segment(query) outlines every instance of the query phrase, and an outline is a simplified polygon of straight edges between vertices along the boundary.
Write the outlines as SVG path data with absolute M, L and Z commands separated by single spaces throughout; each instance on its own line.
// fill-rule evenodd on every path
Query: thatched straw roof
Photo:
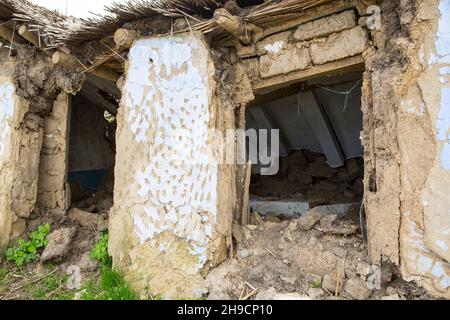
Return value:
M 105 10 L 110 14 L 90 19 L 83 19 L 83 25 L 75 32 L 71 32 L 61 36 L 61 40 L 68 44 L 75 43 L 102 38 L 113 33 L 116 29 L 129 22 L 152 17 L 159 15 L 169 17 L 180 17 L 187 16 L 191 17 L 196 16 L 196 22 L 207 20 L 201 16 L 211 16 L 215 9 L 222 6 L 227 0 L 129 0 L 124 3 L 114 2 L 110 5 L 106 6 Z
M 5 21 L 2 23 L 8 25 L 11 27 L 15 24 L 25 24 L 38 35 L 46 46 L 57 46 L 59 42 L 59 38 L 70 30 L 79 30 L 83 22 L 79 19 L 72 17 L 67 17 L 57 12 L 35 4 L 27 0 L 0 0 L 0 18 Z
M 105 8 L 109 15 L 93 19 L 83 20 L 83 25 L 76 31 L 62 37 L 66 43 L 76 43 L 82 41 L 97 39 L 104 37 L 112 33 L 119 27 L 128 22 L 151 17 L 157 15 L 169 17 L 185 17 L 189 18 L 192 24 L 192 29 L 208 32 L 213 30 L 217 27 L 211 19 L 213 14 L 216 9 L 222 7 L 227 0 L 129 0 L 125 3 L 114 2 Z M 273 22 L 274 20 L 280 20 L 287 19 L 298 13 L 317 6 L 333 1 L 334 0 L 266 0 L 263 4 L 257 5 L 248 10 L 242 11 L 242 18 L 251 23 L 262 24 Z
M 210 19 L 215 9 L 222 7 L 227 0 L 129 0 L 125 3 L 114 2 L 106 7 L 107 15 L 89 19 L 79 19 L 72 17 L 67 17 L 55 11 L 49 10 L 25 0 L 0 0 L 0 17 L 5 20 L 10 19 L 30 25 L 40 32 L 40 36 L 45 38 L 45 43 L 50 47 L 66 46 L 70 47 L 87 41 L 100 39 L 113 33 L 118 28 L 129 22 L 152 17 L 157 15 L 169 17 L 185 17 L 189 19 L 192 29 L 208 32 L 218 28 Z M 278 20 L 287 19 L 293 15 L 313 7 L 332 1 L 332 0 L 270 0 L 242 11 L 242 18 L 251 23 L 262 25 Z

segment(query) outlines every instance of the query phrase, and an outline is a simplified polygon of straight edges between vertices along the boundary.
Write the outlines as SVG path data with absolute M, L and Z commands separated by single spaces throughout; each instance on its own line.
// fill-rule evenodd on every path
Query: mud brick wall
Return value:
M 265 79 L 288 74 L 297 71 L 305 70 L 328 63 L 360 55 L 367 49 L 369 40 L 367 30 L 358 25 L 358 17 L 355 9 L 351 9 L 343 12 L 331 15 L 294 26 L 289 23 L 285 25 L 291 29 L 273 34 L 263 38 L 254 45 L 245 47 L 239 45 L 237 53 L 245 67 L 252 82 L 256 87 Z
M 436 296 L 450 298 L 450 226 L 449 195 L 450 172 L 448 148 L 449 111 L 449 73 L 446 67 L 450 61 L 450 38 L 448 34 L 450 23 L 450 3 L 446 0 L 411 1 L 384 1 L 381 6 L 382 28 L 371 33 L 375 45 L 365 52 L 366 70 L 363 87 L 364 132 L 362 136 L 365 149 L 365 202 L 368 225 L 369 251 L 372 261 L 377 262 L 389 261 L 400 265 L 403 277 L 407 280 L 415 280 Z

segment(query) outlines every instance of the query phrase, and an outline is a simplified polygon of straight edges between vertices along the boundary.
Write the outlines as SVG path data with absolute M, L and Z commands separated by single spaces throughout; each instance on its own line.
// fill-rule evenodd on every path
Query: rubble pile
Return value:
M 276 300 L 353 299 L 383 299 L 390 300 L 428 298 L 424 291 L 412 283 L 404 282 L 396 268 L 390 265 L 375 266 L 370 263 L 365 242 L 359 232 L 359 220 L 357 208 L 352 207 L 344 218 L 333 214 L 325 214 L 321 211 L 313 209 L 305 215 L 297 219 L 281 220 L 274 215 L 261 216 L 257 213 L 252 214 L 251 224 L 244 227 L 234 225 L 233 235 L 236 242 L 235 253 L 232 258 L 213 270 L 207 278 L 209 299 L 272 299 Z
M 280 159 L 280 169 L 278 174 L 274 176 L 252 176 L 251 193 L 259 197 L 272 198 L 307 199 L 312 206 L 326 204 L 331 204 L 351 202 L 356 202 L 360 200 L 363 194 L 363 178 L 364 172 L 362 159 L 358 158 L 347 160 L 345 167 L 335 168 L 331 168 L 327 163 L 325 155 L 305 150 L 295 151 L 288 157 Z

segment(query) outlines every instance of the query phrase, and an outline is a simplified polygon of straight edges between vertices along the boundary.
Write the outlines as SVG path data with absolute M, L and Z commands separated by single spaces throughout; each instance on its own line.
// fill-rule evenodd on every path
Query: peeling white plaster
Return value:
M 418 109 L 416 105 L 412 99 L 407 99 L 409 100 L 402 100 L 400 103 L 401 107 L 407 111 L 408 113 L 412 114 L 421 115 L 419 116 L 424 115 L 425 111 L 425 105 L 422 101 L 418 107 Z
M 417 270 L 421 273 L 426 273 L 430 271 L 433 263 L 433 260 L 428 257 L 424 256 L 420 256 L 417 263 Z
M 190 35 L 173 38 L 161 37 L 138 40 L 131 49 L 129 55 L 129 68 L 124 89 L 125 118 L 136 142 L 148 150 L 148 164 L 143 167 L 137 166 L 135 172 L 135 182 L 138 187 L 138 196 L 142 198 L 142 208 L 132 213 L 135 229 L 141 243 L 147 242 L 158 246 L 160 251 L 166 251 L 168 247 L 153 241 L 155 237 L 167 230 L 190 244 L 190 254 L 198 257 L 198 270 L 203 267 L 207 259 L 207 245 L 211 237 L 217 211 L 217 165 L 213 165 L 212 153 L 208 144 L 208 127 L 211 116 L 209 109 L 210 90 L 208 80 L 208 50 L 202 42 Z M 193 63 L 197 59 L 200 63 Z
M 444 251 L 448 251 L 448 246 L 445 241 L 441 240 L 437 240 L 439 241 L 436 241 L 436 245 L 442 249 Z
M 419 228 L 416 222 L 412 221 L 409 217 L 405 216 L 405 223 L 408 228 L 407 230 L 408 244 L 410 247 L 407 251 L 408 259 L 405 259 L 405 263 L 407 264 L 410 271 L 416 276 L 431 277 L 441 289 L 438 290 L 446 290 L 450 285 L 450 277 L 446 272 L 447 264 L 444 260 L 439 260 L 426 246 L 424 240 L 424 234 L 423 230 Z
M 278 52 L 284 47 L 285 43 L 284 41 L 277 41 L 271 44 L 265 45 L 264 48 L 265 49 L 270 53 L 276 53 Z
M 11 123 L 14 112 L 14 87 L 12 83 L 6 82 L 1 84 L 0 85 L 0 166 L 2 165 L 7 157 L 7 155 L 10 145 Z
M 439 70 L 439 72 L 441 76 L 450 75 L 450 67 L 440 67 Z
M 443 268 L 441 263 L 440 262 L 436 262 L 431 272 L 436 278 L 439 278 L 446 274 Z
M 440 16 L 438 33 L 437 35 L 436 48 L 437 54 L 441 57 L 450 56 L 450 0 L 441 0 L 439 6 Z
M 442 166 L 445 170 L 450 171 L 450 145 L 447 141 L 447 143 L 445 143 L 441 152 L 440 158 L 442 165 Z
M 422 45 L 419 50 L 419 61 L 422 63 L 426 62 L 425 61 L 425 53 L 424 46 Z
M 438 132 L 438 140 L 445 142 L 445 143 L 441 152 L 440 158 L 442 166 L 445 170 L 450 171 L 450 139 L 449 135 L 450 125 L 450 88 L 442 86 L 441 91 L 441 96 L 440 111 L 436 125 Z M 450 0 L 441 0 L 439 6 L 440 14 L 439 25 L 436 42 L 436 51 L 438 56 L 433 59 L 440 65 L 445 65 L 449 63 L 450 57 Z M 450 67 L 446 66 L 442 66 L 439 70 L 441 76 L 448 75 L 450 72 Z M 444 85 L 443 78 L 439 81 Z
M 448 132 L 450 128 L 450 88 L 445 88 L 445 87 L 441 89 L 441 106 L 439 115 L 436 123 L 436 127 L 438 131 L 438 139 L 441 141 L 448 141 L 449 137 L 448 136 Z
M 448 277 L 445 277 L 441 280 L 440 285 L 442 288 L 447 289 L 449 286 L 450 288 L 450 276 L 446 276 Z

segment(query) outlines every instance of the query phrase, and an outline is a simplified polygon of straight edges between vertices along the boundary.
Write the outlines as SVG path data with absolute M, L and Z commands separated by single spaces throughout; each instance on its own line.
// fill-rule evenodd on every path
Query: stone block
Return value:
M 277 75 L 286 74 L 293 71 L 300 70 L 304 69 L 311 66 L 311 59 L 310 54 L 308 48 L 303 47 L 298 44 L 288 44 L 285 49 L 281 50 L 274 54 L 268 54 L 260 57 L 260 76 L 263 78 L 269 78 Z
M 257 43 L 256 48 L 256 53 L 259 55 L 263 55 L 267 53 L 276 53 L 281 50 L 285 48 L 289 42 L 289 38 L 291 37 L 292 33 L 291 31 L 286 31 L 284 32 L 278 33 L 265 38 Z
M 336 34 L 334 34 L 325 39 L 321 39 L 311 44 L 310 51 L 312 60 L 315 65 L 319 65 L 345 58 L 355 56 L 362 53 L 368 47 L 368 33 L 359 26 L 352 29 L 346 30 Z
M 333 33 L 354 27 L 357 24 L 355 12 L 353 10 L 349 10 L 338 14 L 316 20 L 300 25 L 296 30 L 294 34 L 295 40 L 301 41 L 305 41 L 310 40 L 315 38 L 327 36 Z

